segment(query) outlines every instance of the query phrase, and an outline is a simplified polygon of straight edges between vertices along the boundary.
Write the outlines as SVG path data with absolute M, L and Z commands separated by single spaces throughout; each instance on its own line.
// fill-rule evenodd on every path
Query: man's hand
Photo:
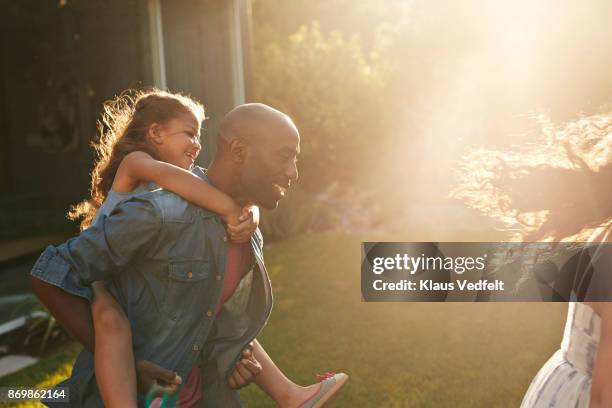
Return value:
M 256 376 L 260 374 L 262 370 L 262 366 L 255 358 L 252 352 L 253 344 L 252 342 L 243 350 L 241 359 L 237 364 L 228 381 L 231 388 L 236 389 L 242 388 L 252 382 Z
M 176 373 L 161 367 L 156 364 L 146 360 L 140 360 L 136 362 L 136 367 L 138 386 L 138 390 L 145 395 L 151 391 L 156 395 L 172 394 L 176 393 L 179 384 L 181 384 L 182 380 Z
M 241 209 L 241 212 L 239 218 L 239 223 L 235 225 L 227 222 L 227 232 L 231 241 L 237 243 L 242 243 L 250 241 L 251 236 L 257 228 L 259 224 L 259 207 L 250 205 Z
M 243 208 L 232 202 L 232 205 L 225 210 L 224 212 L 220 213 L 221 219 L 228 225 L 238 226 L 242 222 L 241 218 L 243 214 Z

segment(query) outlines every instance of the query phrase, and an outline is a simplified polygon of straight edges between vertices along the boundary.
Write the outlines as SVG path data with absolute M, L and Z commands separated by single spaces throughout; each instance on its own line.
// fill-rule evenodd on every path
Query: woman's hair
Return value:
M 612 183 L 612 112 L 585 117 L 562 126 L 555 126 L 543 116 L 538 117 L 542 132 L 539 142 L 508 151 L 479 149 L 465 156 L 459 173 L 460 184 L 450 195 L 462 200 L 468 205 L 500 221 L 506 230 L 514 232 L 511 238 L 525 241 L 560 240 L 586 241 L 595 228 L 606 226 L 612 221 L 612 200 L 610 187 Z
M 91 198 L 73 206 L 67 216 L 72 220 L 81 219 L 80 229 L 86 229 L 91 223 L 97 211 L 106 197 L 113 183 L 116 173 L 121 162 L 127 154 L 136 151 L 143 151 L 158 159 L 156 149 L 148 142 L 147 133 L 153 123 L 164 124 L 176 117 L 187 114 L 192 114 L 200 124 L 206 118 L 203 105 L 189 97 L 179 94 L 154 89 L 152 90 L 128 90 L 111 100 L 104 103 L 102 117 L 97 123 L 98 131 L 98 140 L 92 143 L 96 156 L 92 173 L 90 192 Z

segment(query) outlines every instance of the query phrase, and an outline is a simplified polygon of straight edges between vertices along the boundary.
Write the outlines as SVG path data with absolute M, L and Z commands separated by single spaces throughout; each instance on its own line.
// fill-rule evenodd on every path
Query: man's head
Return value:
M 266 209 L 274 209 L 285 194 L 291 183 L 297 180 L 298 174 L 296 166 L 300 140 L 297 128 L 287 115 L 264 104 L 251 103 L 236 107 L 223 118 L 220 125 L 215 162 L 221 161 L 227 169 L 232 171 L 232 191 L 239 200 L 255 203 Z

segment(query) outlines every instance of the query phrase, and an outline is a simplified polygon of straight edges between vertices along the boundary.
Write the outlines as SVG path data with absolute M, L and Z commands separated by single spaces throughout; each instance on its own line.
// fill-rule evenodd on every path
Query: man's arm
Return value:
M 86 285 L 116 273 L 136 257 L 143 254 L 157 237 L 160 225 L 158 213 L 152 204 L 144 200 L 133 200 L 119 205 L 113 213 L 98 224 L 82 232 L 79 236 L 56 248 L 50 246 L 37 262 L 32 272 L 31 282 L 33 291 L 50 312 L 88 351 L 93 352 L 95 347 L 94 325 L 92 319 L 90 299 L 86 299 L 91 291 L 81 290 Z M 173 393 L 180 382 L 175 373 L 146 360 L 140 360 L 135 363 L 138 380 L 138 386 L 141 392 L 145 393 L 161 380 L 169 386 L 163 392 Z M 67 290 L 81 295 L 71 294 Z
M 91 352 L 94 348 L 94 335 L 89 300 L 82 297 L 90 296 L 91 291 L 86 289 L 93 281 L 104 280 L 117 273 L 137 256 L 143 254 L 157 237 L 160 226 L 160 222 L 157 210 L 148 200 L 133 200 L 118 205 L 116 210 L 108 217 L 101 219 L 99 223 L 84 231 L 78 236 L 57 247 L 48 247 L 33 267 L 32 274 L 32 289 L 42 302 L 63 326 L 81 343 Z M 82 295 L 77 297 L 74 293 Z
M 70 291 L 70 284 L 76 285 L 76 288 L 88 286 L 95 281 L 105 280 L 118 273 L 135 258 L 145 253 L 156 239 L 160 229 L 161 223 L 158 209 L 149 201 L 141 199 L 134 199 L 119 204 L 109 217 L 104 217 L 95 225 L 83 231 L 79 235 L 56 247 L 50 246 L 45 250 L 33 267 L 31 274 L 45 281 Z

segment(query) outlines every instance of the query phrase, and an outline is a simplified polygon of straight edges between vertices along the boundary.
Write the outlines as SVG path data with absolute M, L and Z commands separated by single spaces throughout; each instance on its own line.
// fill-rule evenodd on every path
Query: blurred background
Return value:
M 612 3 L 605 1 L 502 1 L 281 0 L 5 0 L 0 3 L 0 307 L 0 367 L 0 385 L 49 384 L 66 374 L 77 347 L 29 296 L 27 273 L 45 245 L 61 242 L 79 230 L 65 218 L 68 207 L 87 196 L 93 157 L 91 146 L 103 102 L 129 87 L 155 86 L 192 95 L 207 106 L 203 151 L 198 162 L 205 167 L 214 153 L 217 124 L 225 113 L 242 102 L 261 101 L 289 114 L 301 132 L 300 181 L 275 212 L 263 213 L 262 224 L 277 301 L 275 312 L 263 336 L 271 352 L 293 376 L 306 383 L 314 371 L 348 370 L 353 384 L 338 400 L 338 406 L 517 406 L 532 376 L 559 344 L 564 305 L 362 305 L 358 286 L 360 240 L 492 241 L 506 238 L 498 221 L 489 219 L 448 195 L 456 185 L 461 159 L 477 148 L 502 150 L 539 141 L 544 128 L 610 110 L 612 100 Z M 270 406 L 270 400 L 248 387 L 247 406 Z M 317 304 L 307 303 L 298 281 L 312 289 Z M 340 351 L 316 338 L 332 334 Z M 322 260 L 305 260 L 303 253 L 321 254 Z M 473 393 L 474 383 L 481 383 L 487 390 Z

